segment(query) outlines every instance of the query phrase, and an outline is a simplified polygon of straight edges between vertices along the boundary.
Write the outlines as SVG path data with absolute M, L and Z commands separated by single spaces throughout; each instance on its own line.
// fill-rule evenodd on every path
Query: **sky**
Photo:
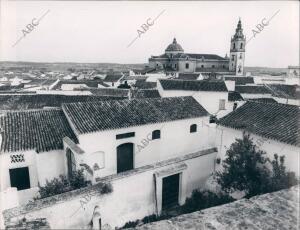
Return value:
M 162 54 L 167 46 L 171 43 L 174 37 L 187 53 L 193 53 L 216 54 L 224 57 L 226 53 L 229 54 L 230 40 L 234 33 L 239 17 L 241 18 L 244 32 L 248 40 L 252 37 L 246 46 L 245 66 L 284 67 L 291 65 L 299 65 L 299 1 L 232 1 L 199 1 L 183 2 L 177 1 L 157 2 L 142 1 L 138 2 L 126 1 L 115 2 L 93 1 L 9 1 L 5 0 L 0 2 L 0 61 L 67 62 L 98 63 L 147 63 L 150 56 Z M 263 22 L 265 26 L 257 26 Z M 37 19 L 42 18 L 37 25 Z M 149 26 L 142 28 L 148 22 Z

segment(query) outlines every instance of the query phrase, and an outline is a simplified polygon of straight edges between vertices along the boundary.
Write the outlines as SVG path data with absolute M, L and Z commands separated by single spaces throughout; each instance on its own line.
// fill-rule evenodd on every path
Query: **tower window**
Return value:
M 230 60 L 234 61 L 234 55 L 232 55 L 232 59 Z
M 233 43 L 233 49 L 237 48 L 235 47 L 235 43 Z
M 190 68 L 189 67 L 189 63 L 186 63 L 185 66 L 186 69 Z
M 240 49 L 243 49 L 243 43 L 240 44 Z
M 177 68 L 177 64 L 175 64 L 174 67 Z
M 240 59 L 242 59 L 242 54 L 240 54 Z
M 241 66 L 238 67 L 238 72 L 241 73 Z

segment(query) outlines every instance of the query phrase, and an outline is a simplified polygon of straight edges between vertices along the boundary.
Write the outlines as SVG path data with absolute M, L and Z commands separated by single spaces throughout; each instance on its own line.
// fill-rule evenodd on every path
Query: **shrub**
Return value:
M 77 189 L 79 188 L 86 187 L 88 183 L 89 182 L 85 180 L 83 172 L 83 169 L 78 170 L 73 172 L 71 177 L 70 178 L 70 184 L 73 189 Z
M 202 191 L 196 190 L 194 190 L 191 197 L 186 199 L 186 200 L 185 204 L 181 207 L 181 212 L 184 213 L 188 213 L 192 212 L 197 211 L 215 206 L 224 204 L 229 203 L 234 201 L 234 199 L 227 194 L 218 193 L 218 194 L 212 192 L 207 190 Z
M 76 189 L 80 188 L 85 187 L 88 185 L 88 181 L 85 181 L 83 173 L 83 170 L 78 170 L 73 173 L 73 174 L 69 181 L 66 176 L 61 175 L 57 178 L 55 178 L 50 181 L 46 180 L 46 184 L 43 186 L 39 186 L 39 197 L 36 197 L 34 200 L 47 197 L 52 196 L 66 192 Z
M 269 191 L 277 191 L 283 189 L 288 188 L 294 185 L 298 184 L 298 180 L 296 177 L 294 172 L 290 172 L 286 171 L 286 168 L 284 164 L 285 158 L 284 156 L 280 156 L 280 157 L 276 154 L 274 154 L 274 158 L 271 163 L 272 165 L 272 172 L 271 174 L 268 189 L 269 187 Z
M 112 192 L 113 190 L 112 185 L 109 183 L 103 183 L 103 184 L 101 188 L 101 194 L 107 194 Z

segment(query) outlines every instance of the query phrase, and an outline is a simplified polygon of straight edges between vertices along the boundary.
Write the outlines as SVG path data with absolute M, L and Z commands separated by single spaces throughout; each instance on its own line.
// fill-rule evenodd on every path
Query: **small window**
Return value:
M 240 44 L 240 49 L 243 49 L 243 43 Z
M 177 68 L 177 64 L 175 64 L 174 67 Z
M 242 59 L 242 54 L 240 54 L 240 59 Z
M 234 42 L 233 45 L 233 49 L 237 48 L 236 47 Z
M 219 110 L 225 110 L 225 99 L 220 99 L 219 104 Z
M 121 139 L 133 137 L 135 136 L 135 132 L 131 132 L 127 133 L 121 134 L 116 135 L 116 139 Z
M 201 65 L 201 68 L 204 68 L 204 65 Z
M 212 68 L 215 68 L 215 65 L 212 65 Z
M 189 63 L 185 63 L 187 64 L 185 66 L 187 70 L 189 67 Z
M 197 125 L 196 124 L 192 124 L 190 127 L 190 133 L 198 132 L 197 131 Z
M 221 66 L 224 68 L 225 68 L 225 65 Z
M 154 130 L 152 133 L 152 140 L 156 139 L 160 139 L 160 130 Z
M 234 61 L 234 55 L 232 55 L 232 61 Z
M 29 171 L 28 167 L 21 167 L 23 168 L 19 168 L 9 169 L 10 179 L 11 188 L 12 187 L 16 187 L 18 191 L 20 190 L 29 189 L 30 187 L 30 182 Z

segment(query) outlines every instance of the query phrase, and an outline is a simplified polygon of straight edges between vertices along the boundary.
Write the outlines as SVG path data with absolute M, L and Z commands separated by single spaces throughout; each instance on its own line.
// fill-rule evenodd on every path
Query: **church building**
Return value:
M 172 43 L 165 49 L 165 53 L 161 55 L 157 56 L 152 56 L 149 59 L 149 67 L 157 69 L 162 69 L 168 73 L 195 73 L 193 72 L 202 73 L 216 73 L 236 75 L 242 76 L 244 71 L 245 49 L 245 43 L 246 39 L 243 33 L 242 25 L 240 19 L 239 21 L 234 35 L 231 39 L 230 56 L 229 58 L 226 53 L 225 58 L 215 54 L 205 54 L 185 53 L 181 45 L 177 41 L 175 37 Z

